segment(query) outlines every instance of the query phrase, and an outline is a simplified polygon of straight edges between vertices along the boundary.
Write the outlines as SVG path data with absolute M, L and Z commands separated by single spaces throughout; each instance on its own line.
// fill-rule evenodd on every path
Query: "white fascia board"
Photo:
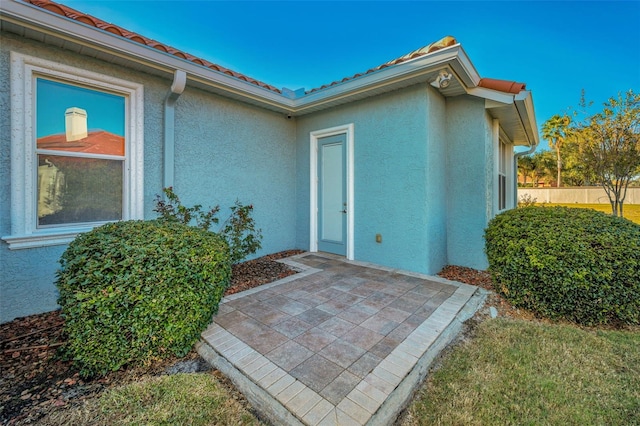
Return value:
M 303 112 L 310 108 L 315 108 L 323 104 L 335 101 L 382 87 L 388 84 L 396 83 L 431 73 L 436 69 L 448 66 L 455 69 L 462 47 L 458 44 L 453 46 L 439 50 L 430 54 L 402 63 L 381 69 L 366 75 L 361 76 L 309 94 L 294 100 L 294 112 Z
M 275 92 L 208 68 L 156 49 L 69 18 L 17 0 L 10 0 L 1 2 L 1 19 L 47 34 L 67 40 L 76 44 L 87 46 L 164 72 L 171 76 L 176 69 L 184 70 L 188 75 L 189 79 L 200 81 L 215 88 L 252 99 L 287 111 L 291 109 L 291 100 Z
M 537 146 L 539 142 L 536 120 L 531 92 L 526 90 L 516 94 L 506 93 L 480 87 L 476 87 L 467 90 L 468 94 L 485 99 L 485 108 L 489 110 L 497 108 L 513 108 L 527 137 L 529 147 Z
M 476 87 L 467 89 L 467 93 L 470 95 L 482 98 L 486 100 L 486 104 L 487 108 L 503 107 L 514 103 L 514 95 L 507 93 L 485 88 L 481 87 Z
M 536 117 L 531 91 L 522 91 L 514 97 L 516 108 L 528 137 L 530 142 L 530 146 L 537 146 L 539 143 L 539 137 Z
M 452 66 L 458 75 L 458 76 L 467 87 L 477 87 L 481 79 L 481 78 L 475 67 L 472 63 L 463 47 L 459 44 L 455 45 L 459 47 L 458 52 L 457 62 L 452 64 Z
M 449 67 L 468 90 L 476 90 L 480 77 L 461 45 L 457 44 L 420 57 L 367 74 L 295 99 L 291 99 L 276 92 L 239 79 L 117 35 L 17 0 L 10 0 L 1 2 L 1 19 L 10 22 L 81 45 L 85 46 L 167 73 L 167 78 L 172 78 L 174 71 L 179 69 L 185 71 L 189 80 L 199 83 L 240 99 L 244 99 L 255 104 L 293 114 L 300 113 L 356 95 L 427 74 L 440 67 Z

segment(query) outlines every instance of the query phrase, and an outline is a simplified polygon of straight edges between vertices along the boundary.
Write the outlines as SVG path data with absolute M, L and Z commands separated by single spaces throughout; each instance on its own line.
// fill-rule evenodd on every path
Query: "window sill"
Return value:
M 42 231 L 31 234 L 23 235 L 12 235 L 2 237 L 2 240 L 6 242 L 10 250 L 26 249 L 51 246 L 68 244 L 79 234 L 94 229 L 90 226 L 71 229 L 62 229 L 47 231 Z

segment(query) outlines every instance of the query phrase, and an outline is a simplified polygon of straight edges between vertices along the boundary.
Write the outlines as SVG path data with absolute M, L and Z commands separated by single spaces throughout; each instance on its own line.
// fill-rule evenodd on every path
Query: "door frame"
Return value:
M 310 132 L 310 247 L 309 252 L 318 252 L 318 170 L 317 166 L 318 156 L 318 141 L 320 138 L 342 134 L 344 134 L 346 139 L 346 193 L 347 205 L 346 232 L 347 236 L 346 245 L 346 258 L 349 260 L 354 260 L 354 123 L 348 124 Z

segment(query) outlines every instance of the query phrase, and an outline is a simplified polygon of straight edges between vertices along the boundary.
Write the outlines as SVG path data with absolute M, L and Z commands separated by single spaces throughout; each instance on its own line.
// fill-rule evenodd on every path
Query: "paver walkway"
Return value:
M 481 303 L 484 296 L 476 287 L 435 277 L 403 272 L 322 253 L 305 253 L 282 261 L 302 271 L 285 279 L 224 298 L 211 326 L 202 334 L 203 340 L 198 349 L 201 355 L 230 378 L 256 408 L 276 424 L 343 425 L 390 424 L 405 406 L 416 386 L 423 380 L 434 357 L 459 331 L 461 322 L 471 316 Z

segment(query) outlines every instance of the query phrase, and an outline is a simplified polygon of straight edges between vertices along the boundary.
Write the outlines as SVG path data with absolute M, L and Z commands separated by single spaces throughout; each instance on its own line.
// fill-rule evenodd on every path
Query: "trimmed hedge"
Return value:
M 77 237 L 62 255 L 56 283 L 60 295 L 58 301 L 62 308 L 68 342 L 63 352 L 74 361 L 84 376 L 105 374 L 128 364 L 138 364 L 156 357 L 183 356 L 187 354 L 209 323 L 229 282 L 231 271 L 228 246 L 220 236 L 204 230 L 177 223 L 163 223 L 156 221 L 124 221 L 104 225 Z
M 485 231 L 486 251 L 495 289 L 506 297 L 513 305 L 531 310 L 543 316 L 555 319 L 563 318 L 576 323 L 590 325 L 613 323 L 640 324 L 640 226 L 630 221 L 588 209 L 560 207 L 526 207 L 505 212 L 492 219 Z

